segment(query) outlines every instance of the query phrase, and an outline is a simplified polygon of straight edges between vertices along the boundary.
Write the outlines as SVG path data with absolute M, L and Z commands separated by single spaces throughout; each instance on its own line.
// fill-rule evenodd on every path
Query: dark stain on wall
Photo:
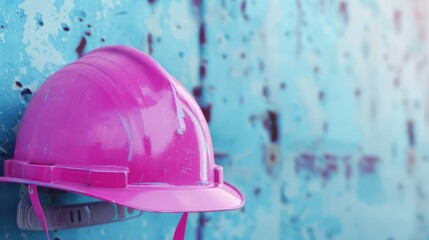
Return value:
M 249 19 L 248 15 L 246 13 L 247 2 L 248 1 L 244 0 L 241 3 L 241 8 L 240 6 L 241 12 L 241 14 L 244 20 L 248 21 Z
M 87 41 L 85 37 L 82 37 L 80 42 L 79 43 L 79 44 L 76 49 L 77 50 L 75 50 L 79 58 L 83 56 L 85 47 L 86 47 Z
M 380 160 L 378 157 L 370 155 L 366 155 L 362 156 L 359 162 L 359 171 L 361 175 L 371 175 L 375 173 L 376 171 L 376 167 Z
M 201 107 L 203 113 L 206 119 L 207 123 L 210 123 L 211 118 L 211 114 L 212 106 L 211 104 L 207 104 L 205 107 Z
M 205 213 L 201 212 L 200 214 L 199 212 L 198 224 L 196 230 L 196 239 L 198 240 L 202 240 L 203 238 L 203 230 L 204 226 L 211 220 L 207 217 L 206 217 Z
M 274 143 L 278 142 L 279 138 L 278 118 L 278 114 L 272 111 L 268 111 L 267 114 L 267 119 L 265 119 L 264 124 L 264 126 L 268 132 L 270 137 L 270 141 L 273 143 Z
M 199 74 L 200 80 L 203 80 L 206 76 L 206 70 L 207 72 L 206 66 L 204 62 L 204 60 L 200 65 L 199 70 Z
M 407 130 L 409 145 L 413 147 L 415 146 L 415 141 L 414 128 L 414 124 L 412 120 L 408 120 L 407 123 Z
M 202 92 L 203 94 L 202 88 L 201 86 L 197 86 L 195 87 L 194 87 L 192 92 L 195 98 L 197 98 L 197 100 L 202 97 Z
M 401 32 L 401 29 L 402 15 L 400 10 L 395 10 L 393 16 L 394 25 L 397 32 Z
M 309 177 L 313 176 L 318 177 L 325 183 L 330 180 L 333 175 L 342 171 L 346 180 L 350 180 L 352 176 L 352 169 L 353 169 L 351 156 L 349 155 L 340 156 L 335 154 L 330 153 L 326 153 L 322 155 L 317 155 L 309 153 L 302 153 L 295 157 L 295 172 L 298 174 L 302 172 L 308 174 L 305 176 Z M 366 155 L 362 155 L 357 162 L 359 169 L 360 174 L 362 175 L 375 174 L 377 165 L 380 161 L 378 157 L 374 156 Z M 305 178 L 308 180 L 311 178 Z
M 67 32 L 70 31 L 70 27 L 67 25 L 63 23 L 62 25 L 62 29 Z
M 29 102 L 31 100 L 32 92 L 29 88 L 24 88 L 21 92 L 21 97 L 27 102 Z
M 341 15 L 341 17 L 344 23 L 348 23 L 349 19 L 348 6 L 347 2 L 343 1 L 341 3 L 340 1 L 339 7 L 339 11 Z
M 202 45 L 206 43 L 206 35 L 205 24 L 203 21 L 201 24 L 200 22 L 199 33 L 199 43 Z
M 150 56 L 153 52 L 153 40 L 152 35 L 150 32 L 147 36 L 147 40 L 148 52 Z
M 255 196 L 259 196 L 261 192 L 261 188 L 260 187 L 256 187 L 254 190 L 254 194 Z
M 15 84 L 18 88 L 22 88 L 23 86 L 21 82 L 17 81 L 16 80 Z

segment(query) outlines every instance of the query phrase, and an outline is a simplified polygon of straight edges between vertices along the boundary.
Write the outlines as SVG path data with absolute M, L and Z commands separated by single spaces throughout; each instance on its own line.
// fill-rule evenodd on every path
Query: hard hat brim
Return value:
M 159 212 L 203 212 L 232 210 L 240 208 L 244 205 L 245 200 L 243 195 L 234 187 L 228 183 L 207 185 L 183 186 L 159 185 L 130 185 L 126 188 L 107 188 L 95 187 L 74 183 L 62 182 L 48 183 L 12 177 L 0 177 L 0 182 L 28 184 L 33 184 L 42 187 L 51 188 L 80 194 L 99 199 L 108 202 L 116 203 L 125 206 L 144 211 Z

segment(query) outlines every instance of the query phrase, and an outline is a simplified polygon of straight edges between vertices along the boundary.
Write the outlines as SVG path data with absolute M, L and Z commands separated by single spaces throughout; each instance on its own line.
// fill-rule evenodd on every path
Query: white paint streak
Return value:
M 145 24 L 147 31 L 151 33 L 154 36 L 161 36 L 163 32 L 161 25 L 161 18 L 164 12 L 163 5 L 159 5 L 154 9 L 153 14 L 152 14 L 147 18 L 145 20 Z
M 278 26 L 282 21 L 284 17 L 284 13 L 282 10 L 281 1 L 277 0 L 269 1 L 269 5 L 268 10 L 269 14 L 264 21 L 260 26 L 255 33 L 255 36 L 266 36 L 264 37 L 253 37 L 252 47 L 254 54 L 253 55 L 265 60 L 265 67 L 267 75 L 273 79 L 276 79 L 278 76 L 278 70 L 283 68 L 278 65 L 282 62 L 283 56 L 282 51 L 277 50 L 282 48 L 282 46 L 278 36 L 279 32 Z
M 323 109 L 320 102 L 318 98 L 319 88 L 317 87 L 312 79 L 305 77 L 300 77 L 302 78 L 297 78 L 296 83 L 299 89 L 299 93 L 303 104 L 306 108 L 308 114 L 308 118 L 311 129 L 313 134 L 318 135 L 323 135 L 324 114 Z
M 167 23 L 170 27 L 171 32 L 174 37 L 179 40 L 185 41 L 187 43 L 192 39 L 188 36 L 196 36 L 198 28 L 198 23 L 193 16 L 190 6 L 188 1 L 183 1 L 179 2 L 171 2 L 169 9 L 169 18 L 167 21 Z
M 115 2 L 116 1 L 110 0 L 102 0 L 100 1 L 103 7 L 113 9 L 117 6 L 120 6 L 121 4 L 121 2 L 119 0 Z
M 189 78 L 192 86 L 195 86 L 199 84 L 199 78 L 198 71 L 195 71 L 195 69 L 198 69 L 200 61 L 198 52 L 195 49 L 197 48 L 194 48 L 188 52 L 186 56 L 188 56 L 186 61 L 184 63 L 186 67 L 185 69 L 184 67 L 181 75 L 181 79 L 187 79 L 188 74 L 189 74 Z
M 69 14 L 72 10 L 74 6 L 73 1 L 65 1 L 63 5 L 57 10 L 53 2 L 48 1 L 42 4 L 32 1 L 25 1 L 18 6 L 23 9 L 27 18 L 24 24 L 24 29 L 22 43 L 26 46 L 25 50 L 31 62 L 31 67 L 33 67 L 40 72 L 43 72 L 48 65 L 64 65 L 66 62 L 61 53 L 61 49 L 56 49 L 51 43 L 49 39 L 52 37 L 56 37 L 61 29 L 60 24 L 63 23 L 70 24 Z M 43 22 L 43 26 L 38 26 L 37 22 L 39 18 Z
M 5 32 L 1 32 L 0 35 L 0 41 L 1 43 L 5 43 Z

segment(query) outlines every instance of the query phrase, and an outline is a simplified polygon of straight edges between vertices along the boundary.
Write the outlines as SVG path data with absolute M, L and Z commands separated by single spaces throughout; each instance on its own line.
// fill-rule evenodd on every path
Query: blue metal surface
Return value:
M 428 57 L 429 4 L 424 1 L 375 0 L 333 1 L 278 0 L 264 1 L 241 0 L 237 1 L 129 1 L 63 1 L 38 3 L 28 0 L 18 2 L 0 1 L 0 156 L 2 160 L 13 155 L 15 133 L 27 102 L 45 79 L 59 68 L 86 52 L 99 46 L 111 44 L 127 44 L 148 52 L 191 91 L 198 100 L 210 124 L 216 155 L 216 161 L 225 167 L 225 178 L 244 191 L 247 203 L 241 211 L 216 213 L 191 214 L 187 234 L 187 239 L 429 239 L 429 205 L 427 201 L 429 164 L 428 109 L 429 72 Z M 180 215 L 145 213 L 139 219 L 94 227 L 59 231 L 52 234 L 62 240 L 87 238 L 96 239 L 170 239 Z M 44 239 L 43 233 L 18 231 L 15 222 L 15 207 L 19 198 L 19 186 L 1 184 L 0 189 L 0 239 Z M 81 201 L 82 197 L 69 194 L 57 197 L 64 201 Z

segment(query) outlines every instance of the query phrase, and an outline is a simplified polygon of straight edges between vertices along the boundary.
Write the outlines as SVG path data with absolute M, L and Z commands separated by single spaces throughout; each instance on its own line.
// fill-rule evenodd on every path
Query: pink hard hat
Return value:
M 209 129 L 199 106 L 185 88 L 149 56 L 133 48 L 122 46 L 110 46 L 96 49 L 75 62 L 68 65 L 49 77 L 32 98 L 25 112 L 18 131 L 14 158 L 4 161 L 4 177 L 0 177 L 0 181 L 30 184 L 31 194 L 37 185 L 82 194 L 143 211 L 170 212 L 190 212 L 230 210 L 240 208 L 244 203 L 244 197 L 236 188 L 223 181 L 223 168 L 215 164 Z

